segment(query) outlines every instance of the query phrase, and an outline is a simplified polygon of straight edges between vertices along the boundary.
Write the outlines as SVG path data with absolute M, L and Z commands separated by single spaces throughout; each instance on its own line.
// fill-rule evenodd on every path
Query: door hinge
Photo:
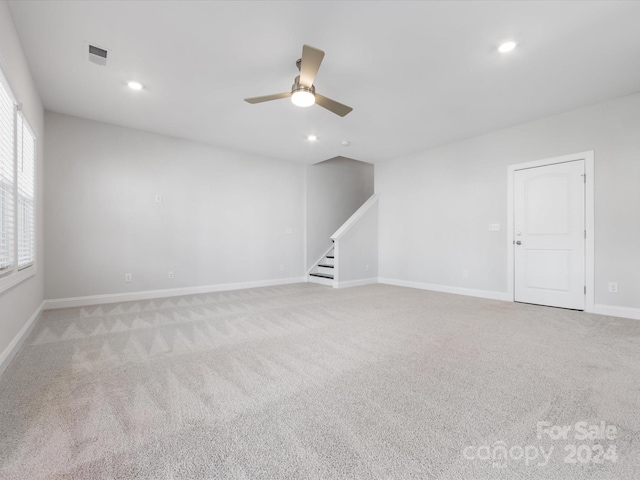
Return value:
M 584 238 L 586 239 L 587 238 L 586 231 L 585 229 L 584 231 Z
M 583 180 L 586 185 L 586 174 L 585 174 L 580 175 L 583 176 Z
M 586 286 L 584 286 L 584 293 L 586 296 L 587 291 L 586 293 Z

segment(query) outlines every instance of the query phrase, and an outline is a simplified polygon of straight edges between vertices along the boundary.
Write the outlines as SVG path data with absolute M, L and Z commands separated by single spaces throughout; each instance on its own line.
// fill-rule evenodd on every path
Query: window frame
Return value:
M 13 145 L 13 200 L 11 205 L 13 216 L 13 229 L 8 235 L 12 235 L 13 249 L 12 253 L 13 257 L 11 267 L 5 272 L 0 275 L 0 295 L 11 288 L 34 276 L 37 271 L 37 248 L 38 216 L 37 211 L 38 193 L 36 188 L 37 182 L 37 137 L 31 125 L 23 111 L 5 74 L 3 67 L 0 63 L 0 87 L 6 91 L 13 105 L 13 130 L 11 134 Z M 19 250 L 18 246 L 19 232 L 19 201 L 18 168 L 18 118 L 19 114 L 27 131 L 33 139 L 33 237 L 32 263 L 19 267 Z

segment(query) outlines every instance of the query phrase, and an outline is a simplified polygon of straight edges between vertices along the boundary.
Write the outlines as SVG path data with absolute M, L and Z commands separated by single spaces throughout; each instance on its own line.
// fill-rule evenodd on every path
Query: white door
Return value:
M 514 171 L 514 273 L 515 277 L 514 300 L 520 302 L 582 310 L 585 306 L 585 171 L 584 160 L 574 161 Z

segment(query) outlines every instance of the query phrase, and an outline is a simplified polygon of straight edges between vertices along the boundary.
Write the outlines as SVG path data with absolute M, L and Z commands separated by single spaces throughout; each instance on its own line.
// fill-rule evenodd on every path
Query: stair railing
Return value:
M 378 248 L 378 196 L 374 194 L 330 237 L 334 243 L 334 287 L 360 285 L 377 282 Z

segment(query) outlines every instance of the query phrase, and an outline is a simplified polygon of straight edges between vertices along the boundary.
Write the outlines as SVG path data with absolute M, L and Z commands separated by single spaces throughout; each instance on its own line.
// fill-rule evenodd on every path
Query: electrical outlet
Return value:
M 169 271 L 168 273 L 168 277 L 169 279 L 173 279 L 174 277 L 174 273 L 173 271 Z
M 608 285 L 608 292 L 611 293 L 618 293 L 618 283 L 616 282 L 609 282 Z
M 462 274 L 463 278 L 469 278 L 469 272 L 467 270 L 463 270 Z
M 285 233 L 290 235 L 291 233 L 292 235 L 292 229 L 291 227 L 287 227 L 285 230 Z
M 132 274 L 130 273 L 126 273 L 125 276 L 125 283 L 131 283 L 132 281 Z
M 162 202 L 162 198 L 161 195 L 156 195 L 155 197 L 155 201 L 156 203 L 160 203 Z
M 367 264 L 365 266 L 365 271 L 368 271 L 366 272 L 370 271 L 370 266 L 371 265 Z
M 489 231 L 499 231 L 500 229 L 500 224 L 490 224 L 489 227 Z
M 286 265 L 282 264 L 280 266 L 280 271 L 284 272 L 285 270 L 285 266 Z

